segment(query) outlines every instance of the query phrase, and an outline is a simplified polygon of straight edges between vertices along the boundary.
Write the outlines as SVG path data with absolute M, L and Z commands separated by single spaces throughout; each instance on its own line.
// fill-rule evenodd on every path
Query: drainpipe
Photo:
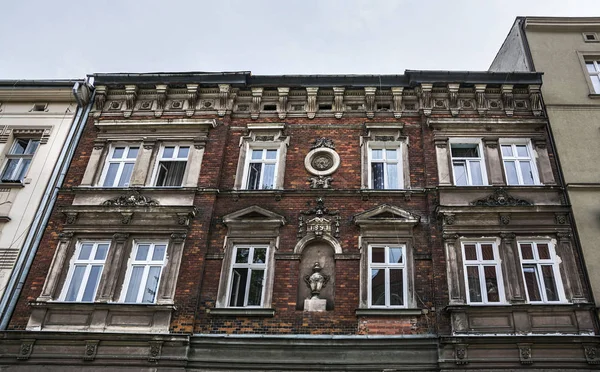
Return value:
M 78 144 L 94 100 L 93 92 L 86 107 L 79 93 L 79 89 L 94 89 L 86 82 L 84 87 L 77 81 L 72 89 L 73 93 L 78 105 L 77 113 L 67 137 L 49 181 L 37 212 L 25 240 L 1 301 L 0 302 L 0 330 L 6 330 L 37 251 L 46 226 L 52 212 L 58 192 L 62 184 L 76 148 Z

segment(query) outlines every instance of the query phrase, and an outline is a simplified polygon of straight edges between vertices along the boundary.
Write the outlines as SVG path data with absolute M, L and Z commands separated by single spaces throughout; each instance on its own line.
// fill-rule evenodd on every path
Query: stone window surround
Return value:
M 402 135 L 403 123 L 394 122 L 392 123 L 365 123 L 365 127 L 368 135 L 360 137 L 361 156 L 362 160 L 361 173 L 361 189 L 370 189 L 370 149 L 374 147 L 377 148 L 399 148 L 401 165 L 399 175 L 401 185 L 403 189 L 411 189 L 410 178 L 410 172 L 408 150 L 409 144 L 408 137 Z
M 530 162 L 532 169 L 534 181 L 533 185 L 520 184 L 511 186 L 541 186 L 540 175 L 537 164 L 536 160 L 537 154 L 534 150 L 532 145 L 531 140 L 523 138 L 518 139 L 516 138 L 512 139 L 506 138 L 499 138 L 500 155 L 503 166 L 505 180 L 507 180 L 506 169 L 504 166 L 504 158 L 501 147 L 503 145 L 526 145 L 528 150 L 530 154 Z
M 238 163 L 234 185 L 234 189 L 239 190 L 245 190 L 247 175 L 249 167 L 250 153 L 253 149 L 274 149 L 278 150 L 275 174 L 275 184 L 273 189 L 278 190 L 283 189 L 286 160 L 286 154 L 289 143 L 289 137 L 283 137 L 283 131 L 286 125 L 283 123 L 248 123 L 247 127 L 249 134 L 240 138 L 239 148 L 240 148 Z
M 481 169 L 480 169 L 483 181 L 483 186 L 489 185 L 485 152 L 483 148 L 481 138 L 473 137 L 452 137 L 448 139 L 448 147 L 449 149 L 448 154 L 450 158 L 449 161 L 450 163 L 449 168 L 452 174 L 451 180 L 451 184 L 454 185 L 456 184 L 456 180 L 454 178 L 454 159 L 452 156 L 452 144 L 464 144 L 477 145 L 479 150 L 480 154 L 479 158 L 481 159 L 480 163 Z M 464 185 L 467 186 L 481 186 L 479 185 Z
M 367 244 L 367 249 L 361 254 L 361 258 L 364 256 L 367 262 L 366 274 L 367 278 L 367 308 L 380 310 L 395 309 L 404 309 L 416 306 L 409 306 L 409 293 L 414 293 L 413 273 L 411 268 L 409 277 L 409 267 L 414 265 L 412 258 L 412 247 L 409 254 L 408 243 L 401 243 L 397 242 L 391 243 L 387 243 L 373 243 Z M 404 304 L 400 306 L 396 305 L 384 306 L 386 305 L 372 305 L 371 296 L 372 296 L 369 276 L 371 276 L 371 267 L 370 256 L 372 253 L 372 248 L 381 248 L 386 246 L 391 247 L 399 247 L 403 248 L 404 260 L 404 265 L 396 267 L 388 264 L 381 264 L 383 270 L 383 265 L 387 268 L 392 268 L 401 269 L 403 272 L 403 300 Z M 383 241 L 383 239 L 366 239 L 369 240 Z
M 85 187 L 101 187 L 101 179 L 111 147 L 119 145 L 139 145 L 139 150 L 130 181 L 130 187 L 154 187 L 152 183 L 154 171 L 157 165 L 157 157 L 162 145 L 178 145 L 191 146 L 182 187 L 197 187 L 208 132 L 208 128 L 216 126 L 216 121 L 204 119 L 180 119 L 167 122 L 159 120 L 145 121 L 122 120 L 106 121 L 100 121 L 95 124 L 101 131 L 96 140 L 83 176 L 80 186 Z
M 21 187 L 32 180 L 27 176 L 37 155 L 41 150 L 41 146 L 47 144 L 53 129 L 53 126 L 40 126 L 18 125 L 9 125 L 7 126 L 0 127 L 0 144 L 7 144 L 1 154 L 0 172 L 3 172 L 7 164 L 7 156 L 11 150 L 14 144 L 16 139 L 31 139 L 40 141 L 38 147 L 34 153 L 33 152 L 31 163 L 23 181 L 18 183 L 0 183 L 4 187 Z
M 531 149 L 535 168 L 540 184 L 529 185 L 531 186 L 552 185 L 556 184 L 550 162 L 545 139 L 538 137 L 529 138 L 526 136 L 513 137 L 500 134 L 498 136 L 474 137 L 436 137 L 435 141 L 438 166 L 438 171 L 439 185 L 444 186 L 454 186 L 453 177 L 452 159 L 450 151 L 450 144 L 455 143 L 476 143 L 480 140 L 483 144 L 483 151 L 482 158 L 484 162 L 482 172 L 484 176 L 484 184 L 489 185 L 507 185 L 501 152 L 500 144 L 505 143 L 514 143 L 523 142 L 532 143 Z
M 561 281 L 565 296 L 567 300 L 564 304 L 585 302 L 576 264 L 573 256 L 573 244 L 569 234 L 557 233 L 558 237 L 546 236 L 515 235 L 510 233 L 501 233 L 500 236 L 480 236 L 474 237 L 451 234 L 444 234 L 444 246 L 446 254 L 447 268 L 446 266 L 449 289 L 449 305 L 490 306 L 521 304 L 527 303 L 533 306 L 546 305 L 542 303 L 529 303 L 527 299 L 517 242 L 530 241 L 542 241 L 550 243 L 557 248 L 556 254 L 558 259 L 563 261 L 559 264 L 560 277 L 556 279 Z M 469 304 L 467 300 L 465 276 L 462 249 L 463 242 L 484 241 L 498 241 L 498 250 L 506 302 L 497 304 Z
M 504 290 L 504 275 L 502 271 L 502 266 L 501 264 L 502 260 L 499 253 L 499 247 L 500 239 L 497 237 L 489 239 L 481 238 L 465 238 L 460 240 L 460 248 L 463 265 L 463 274 L 465 282 L 465 295 L 466 303 L 471 306 L 492 306 L 505 305 L 507 304 L 505 291 Z M 464 268 L 465 262 L 465 256 L 464 245 L 471 243 L 483 243 L 481 244 L 489 243 L 493 244 L 493 248 L 495 256 L 495 263 L 501 262 L 497 267 L 497 280 L 499 288 L 499 293 L 500 301 L 496 303 L 492 302 L 486 302 L 474 303 L 470 302 L 469 297 L 467 294 L 468 290 L 467 281 L 467 274 Z M 480 281 L 486 279 L 480 277 Z
M 600 52 L 597 50 L 590 51 L 586 51 L 580 50 L 582 51 L 576 51 L 581 67 L 584 78 L 588 87 L 589 92 L 588 97 L 596 99 L 600 98 L 600 92 L 596 92 L 593 85 L 588 71 L 586 65 L 586 61 L 593 60 L 600 61 Z
M 516 240 L 519 252 L 521 273 L 523 277 L 523 281 L 525 284 L 525 273 L 523 270 L 523 265 L 530 263 L 540 264 L 540 260 L 529 259 L 526 264 L 523 262 L 521 244 L 533 243 L 540 244 L 538 243 L 547 244 L 551 258 L 552 264 L 553 274 L 555 274 L 556 288 L 560 301 L 528 301 L 532 304 L 554 304 L 567 303 L 565 296 L 565 292 L 561 273 L 559 269 L 557 271 L 557 266 L 560 268 L 561 261 L 556 252 L 556 239 L 549 240 L 545 239 L 526 239 L 520 238 Z M 544 291 L 544 288 L 540 287 L 540 292 Z M 546 265 L 550 262 L 544 262 Z M 541 296 L 545 298 L 545 295 Z M 526 292 L 527 294 L 527 287 Z

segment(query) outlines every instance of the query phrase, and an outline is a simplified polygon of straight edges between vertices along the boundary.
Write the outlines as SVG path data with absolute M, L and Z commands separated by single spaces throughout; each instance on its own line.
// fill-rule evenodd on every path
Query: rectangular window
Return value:
M 233 261 L 231 269 L 229 297 L 229 307 L 258 307 L 262 306 L 264 286 L 266 276 L 267 264 L 267 246 L 234 246 Z
M 528 299 L 532 303 L 537 303 L 560 302 L 563 298 L 558 262 L 554 252 L 554 247 L 548 242 L 518 242 L 520 253 L 523 273 Z
M 128 187 L 136 160 L 139 148 L 138 146 L 116 146 L 111 148 L 109 155 L 107 159 L 104 172 L 102 185 L 106 187 Z
M 369 183 L 370 181 L 369 187 L 372 189 L 398 189 L 402 188 L 402 165 L 400 148 L 370 148 L 369 151 Z
M 110 242 L 78 242 L 69 270 L 61 298 L 62 301 L 83 302 L 93 302 L 95 298 L 96 292 L 104 266 L 108 251 L 110 246 Z
M 166 257 L 167 243 L 140 243 L 136 242 L 133 249 L 127 273 L 121 302 L 130 303 L 155 303 L 158 289 L 163 268 L 166 262 Z
M 276 184 L 276 174 L 278 155 L 278 149 L 250 149 L 245 171 L 246 177 L 246 189 L 250 190 L 269 189 L 274 189 Z
M 467 301 L 471 304 L 491 304 L 504 303 L 504 295 L 499 257 L 497 248 L 495 243 L 491 242 L 465 242 L 462 244 L 463 252 L 463 259 L 465 274 L 465 280 L 468 296 Z
M 475 143 L 455 143 L 451 145 L 451 152 L 453 169 L 454 181 L 455 185 L 460 186 L 474 186 L 487 184 L 485 180 L 486 175 L 483 166 L 483 159 L 481 152 L 480 145 Z
M 594 90 L 595 94 L 600 94 L 600 60 L 588 60 L 584 63 L 586 64 L 587 71 L 591 80 Z
M 21 182 L 26 175 L 34 154 L 40 143 L 40 141 L 36 139 L 24 139 L 16 138 L 13 143 L 6 157 L 6 162 L 4 168 L 0 177 L 2 182 Z
M 182 186 L 190 148 L 189 146 L 165 146 L 160 149 L 159 156 L 157 162 L 157 166 L 155 180 L 155 186 L 161 186 L 170 187 Z
M 406 273 L 406 246 L 370 246 L 369 249 L 369 307 L 406 307 L 407 282 Z
M 505 173 L 506 179 L 508 185 L 532 185 L 539 184 L 537 170 L 533 158 L 531 149 L 529 145 L 525 143 L 514 143 L 510 144 L 506 143 L 501 145 L 501 150 Z

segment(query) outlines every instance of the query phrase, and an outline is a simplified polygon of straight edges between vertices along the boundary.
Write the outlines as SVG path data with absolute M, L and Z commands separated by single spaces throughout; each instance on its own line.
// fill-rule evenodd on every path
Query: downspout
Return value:
M 94 93 L 93 91 L 86 108 L 78 94 L 78 89 L 93 89 L 89 84 L 81 88 L 78 81 L 72 88 L 73 93 L 78 105 L 77 113 L 60 154 L 41 201 L 40 207 L 37 211 L 10 278 L 0 304 L 0 330 L 6 330 L 7 327 L 36 254 L 55 203 L 56 197 L 65 177 L 82 133 L 94 100 Z

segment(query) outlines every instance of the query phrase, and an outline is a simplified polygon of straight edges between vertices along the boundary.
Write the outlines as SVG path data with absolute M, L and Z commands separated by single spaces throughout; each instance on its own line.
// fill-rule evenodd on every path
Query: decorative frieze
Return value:
M 470 204 L 476 206 L 491 207 L 514 206 L 530 206 L 534 204 L 526 200 L 516 198 L 512 196 L 507 193 L 506 189 L 502 188 L 497 188 L 491 196 L 490 194 L 487 198 L 476 200 Z
M 118 197 L 104 201 L 101 205 L 110 206 L 116 206 L 139 207 L 148 207 L 157 206 L 160 204 L 155 200 L 140 194 L 138 192 L 134 192 L 131 194 L 118 196 Z

